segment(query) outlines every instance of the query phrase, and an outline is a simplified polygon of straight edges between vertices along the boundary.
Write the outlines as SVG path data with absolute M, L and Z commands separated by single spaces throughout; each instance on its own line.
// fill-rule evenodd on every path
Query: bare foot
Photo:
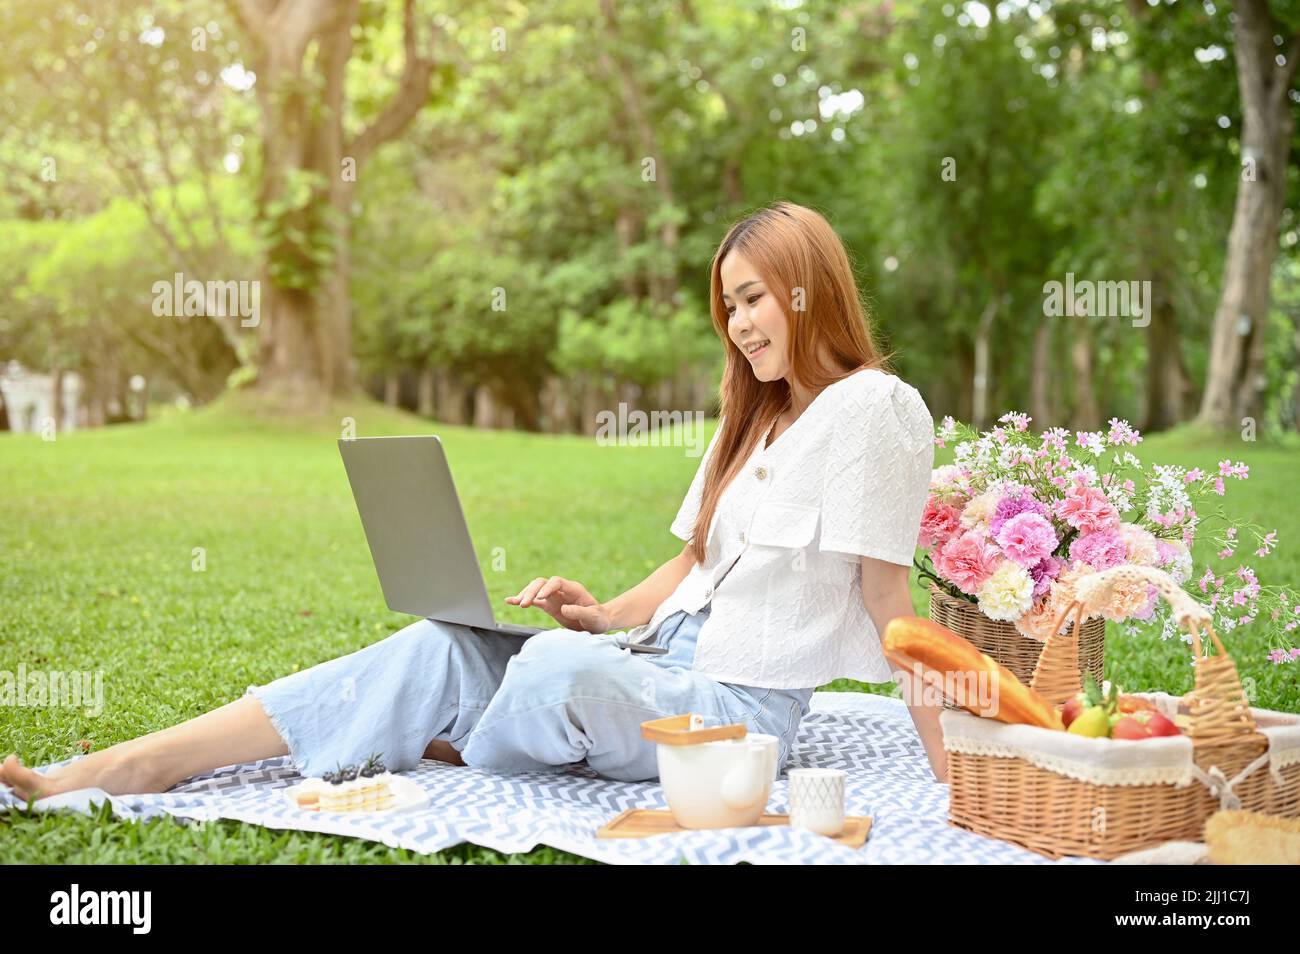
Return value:
M 100 788 L 112 795 L 156 793 L 166 790 L 166 786 L 155 779 L 145 766 L 132 756 L 125 743 L 90 755 L 43 774 L 24 766 L 16 754 L 10 754 L 0 766 L 0 780 L 12 788 L 15 795 L 25 801 L 85 788 Z
M 465 764 L 458 751 L 448 741 L 435 739 L 430 742 L 423 754 L 424 758 L 433 759 L 461 766 Z

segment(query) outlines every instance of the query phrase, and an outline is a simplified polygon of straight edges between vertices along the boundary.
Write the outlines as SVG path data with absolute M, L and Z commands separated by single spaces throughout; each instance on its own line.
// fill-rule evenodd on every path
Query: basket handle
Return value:
M 1045 696 L 1053 705 L 1065 701 L 1081 688 L 1082 680 L 1078 665 L 1078 638 L 1086 615 L 1094 615 L 1098 608 L 1110 602 L 1116 585 L 1151 584 L 1170 605 L 1176 622 L 1190 634 L 1196 667 L 1195 686 L 1190 699 L 1191 738 L 1194 745 L 1218 745 L 1255 734 L 1257 730 L 1234 663 L 1212 625 L 1212 615 L 1175 582 L 1169 574 L 1154 567 L 1126 564 L 1084 576 L 1075 585 L 1075 599 L 1057 615 L 1036 667 L 1031 687 Z M 1208 632 L 1217 655 L 1210 655 L 1201 635 L 1201 628 Z M 1059 632 L 1068 615 L 1074 614 L 1073 624 L 1065 635 Z

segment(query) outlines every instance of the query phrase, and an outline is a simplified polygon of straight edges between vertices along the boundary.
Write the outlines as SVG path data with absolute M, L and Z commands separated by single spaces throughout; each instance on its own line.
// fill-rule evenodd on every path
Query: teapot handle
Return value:
M 761 746 L 754 745 L 748 748 L 748 755 L 741 764 L 728 772 L 722 781 L 720 794 L 723 801 L 731 810 L 740 811 L 751 808 L 764 795 L 765 781 L 763 774 L 763 767 L 765 760 L 765 752 Z

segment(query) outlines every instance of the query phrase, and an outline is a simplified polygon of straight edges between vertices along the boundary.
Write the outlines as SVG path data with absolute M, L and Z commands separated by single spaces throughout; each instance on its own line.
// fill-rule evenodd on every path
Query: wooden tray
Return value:
M 670 810 L 632 808 L 626 810 L 598 830 L 596 834 L 598 838 L 631 838 L 698 830 L 683 828 L 676 823 Z M 872 823 L 872 818 L 868 816 L 846 816 L 843 832 L 828 839 L 852 848 L 859 848 L 866 842 Z M 789 825 L 789 814 L 765 813 L 757 822 L 758 826 Z

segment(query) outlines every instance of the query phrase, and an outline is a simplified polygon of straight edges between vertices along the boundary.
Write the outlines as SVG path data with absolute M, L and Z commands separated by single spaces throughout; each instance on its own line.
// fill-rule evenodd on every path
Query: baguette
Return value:
M 991 717 L 1008 724 L 1027 724 L 1061 731 L 1065 728 L 1059 713 L 1042 695 L 1024 684 L 1008 669 L 948 628 L 925 618 L 907 616 L 893 618 L 886 628 L 883 643 L 884 652 L 891 665 L 912 672 L 919 672 L 926 681 L 939 685 L 955 684 L 962 679 L 977 679 L 988 686 L 995 704 L 985 711 L 978 700 L 956 696 L 951 701 L 981 717 Z

